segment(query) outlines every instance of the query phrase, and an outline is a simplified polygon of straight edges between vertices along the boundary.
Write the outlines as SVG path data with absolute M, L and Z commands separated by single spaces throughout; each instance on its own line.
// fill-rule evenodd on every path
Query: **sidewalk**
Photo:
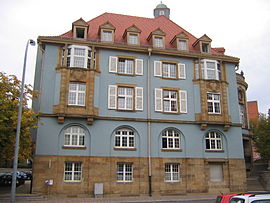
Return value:
M 30 190 L 30 181 L 26 181 L 24 185 L 19 186 L 16 191 L 16 203 L 24 203 L 28 202 L 35 203 L 35 202 L 40 203 L 73 203 L 71 202 L 80 203 L 90 203 L 88 202 L 95 203 L 123 203 L 146 202 L 167 202 L 184 201 L 189 202 L 193 200 L 206 200 L 210 203 L 214 202 L 216 195 L 196 194 L 197 195 L 191 194 L 185 195 L 163 196 L 144 196 L 122 197 L 106 197 L 92 198 L 88 197 L 84 198 L 74 198 L 56 197 L 48 196 L 50 197 L 36 195 L 34 194 L 29 194 Z M 4 187 L 0 188 L 4 190 L 0 191 L 0 203 L 8 203 L 10 199 L 10 187 L 2 188 Z

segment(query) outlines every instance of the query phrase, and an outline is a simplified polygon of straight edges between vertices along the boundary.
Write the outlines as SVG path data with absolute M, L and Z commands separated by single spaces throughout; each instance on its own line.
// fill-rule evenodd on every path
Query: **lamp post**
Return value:
M 30 38 L 27 42 L 25 52 L 23 69 L 22 80 L 20 95 L 20 99 L 19 103 L 18 114 L 17 126 L 16 137 L 15 150 L 14 154 L 13 167 L 12 183 L 11 192 L 11 197 L 10 202 L 13 203 L 15 202 L 16 196 L 16 191 L 17 173 L 18 157 L 19 149 L 20 133 L 21 123 L 22 111 L 23 99 L 24 87 L 25 75 L 26 63 L 28 47 L 29 44 L 33 46 L 35 46 L 35 41 L 31 39 Z

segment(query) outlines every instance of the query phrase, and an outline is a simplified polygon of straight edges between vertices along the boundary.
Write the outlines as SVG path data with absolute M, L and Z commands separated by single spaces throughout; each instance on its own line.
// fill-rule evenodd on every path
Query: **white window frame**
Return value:
M 201 65 L 202 77 L 203 79 L 216 80 L 220 80 L 220 76 L 221 72 L 220 71 L 219 62 L 215 60 L 204 59 L 201 61 Z M 208 67 L 207 64 L 208 63 L 214 63 L 214 69 Z M 213 71 L 214 73 L 214 77 L 210 77 L 209 72 L 209 71 Z
M 180 164 L 176 163 L 166 163 L 165 166 L 165 176 L 164 178 L 165 182 L 180 182 Z
M 221 97 L 220 93 L 207 92 L 207 108 L 208 114 L 221 114 Z M 209 110 L 209 104 L 212 105 L 212 110 L 210 111 L 209 112 L 210 108 Z M 211 94 L 212 99 L 209 99 L 208 96 L 210 96 Z M 220 108 L 219 109 L 219 111 L 216 110 L 216 107 Z M 216 96 L 218 96 L 218 99 L 215 99 Z
M 71 126 L 65 130 L 64 142 L 64 146 L 69 147 L 85 147 L 85 131 L 82 127 L 78 126 Z M 79 143 L 82 142 L 83 142 L 83 144 Z M 74 143 L 75 140 L 75 145 Z
M 128 148 L 130 149 L 135 148 L 135 138 L 134 131 L 126 128 L 122 128 L 117 130 L 116 130 L 114 134 L 115 136 L 115 142 L 114 147 L 117 148 Z M 118 143 L 119 141 L 119 145 Z
M 133 182 L 133 164 L 131 163 L 117 163 L 117 182 Z M 118 170 L 120 169 L 120 165 L 122 166 L 122 170 Z
M 173 63 L 169 63 L 163 62 L 162 65 L 162 73 L 163 77 L 168 78 L 177 78 L 177 64 Z
M 139 35 L 138 34 L 130 33 L 126 36 L 128 37 L 127 43 L 128 41 L 128 44 L 133 45 L 138 45 L 139 43 Z
M 187 40 L 185 40 L 179 39 L 178 42 L 178 46 L 179 48 L 178 49 L 182 51 L 187 51 L 188 49 L 188 44 Z
M 180 133 L 177 131 L 173 129 L 167 129 L 162 132 L 161 141 L 161 147 L 162 149 L 166 149 L 179 150 L 180 148 L 180 143 L 181 145 L 180 138 Z M 165 141 L 167 146 L 165 147 L 164 148 L 163 143 L 165 143 Z
M 71 45 L 67 47 L 67 67 L 80 68 L 90 68 L 91 60 L 91 48 L 87 46 L 75 45 Z M 83 55 L 79 54 L 76 54 L 76 49 L 79 49 L 84 50 L 84 54 Z M 76 58 L 77 60 L 82 59 L 82 61 L 80 62 L 84 63 L 76 67 Z M 64 56 L 65 55 L 61 56 L 64 57 Z M 63 59 L 62 61 L 64 61 Z
M 159 48 L 164 48 L 164 38 L 160 36 L 154 36 L 153 39 L 154 43 L 153 44 L 154 47 Z
M 126 74 L 133 75 L 135 71 L 134 72 L 135 66 L 135 64 L 133 59 L 125 58 L 118 58 L 117 71 L 120 74 Z
M 84 83 L 70 82 L 69 85 L 68 103 L 68 105 L 73 106 L 85 106 L 86 90 L 86 84 Z M 71 85 L 75 85 L 76 89 L 75 90 L 71 89 Z M 74 97 L 75 95 L 74 103 L 73 101 L 72 97 Z M 82 88 L 85 90 L 80 90 Z M 79 99 L 82 98 L 82 100 Z
M 64 182 L 81 182 L 82 180 L 82 167 L 83 167 L 81 162 L 65 162 L 64 167 Z M 67 164 L 71 164 L 71 170 L 67 170 Z M 68 174 L 72 175 L 71 176 L 71 179 L 67 179 Z M 80 170 L 76 170 L 76 166 L 77 164 Z M 78 174 L 79 179 L 76 179 L 76 174 Z
M 111 30 L 101 30 L 101 41 L 106 42 L 113 42 L 113 31 Z
M 122 110 L 126 110 L 131 111 L 129 110 L 143 111 L 143 88 L 141 87 L 122 86 L 120 84 L 119 86 L 115 85 L 109 85 L 108 88 L 108 109 Z M 119 95 L 119 88 L 130 88 L 134 89 L 131 91 L 133 91 L 132 95 L 122 94 L 124 95 Z M 119 108 L 119 104 L 118 100 L 120 96 L 121 97 L 124 98 L 125 102 L 125 107 L 123 108 Z M 126 105 L 128 101 L 128 98 L 132 98 L 132 108 L 125 108 L 127 107 Z M 126 89 L 125 92 L 126 94 Z
M 133 87 L 119 86 L 118 85 L 117 92 L 117 108 L 120 110 L 133 110 L 134 108 L 134 89 Z M 120 100 L 122 101 L 123 99 L 124 103 L 124 106 L 122 107 L 120 107 Z M 132 94 L 129 94 L 130 93 Z
M 164 106 L 164 91 L 175 91 L 177 90 L 163 89 L 159 88 L 155 88 L 155 110 L 156 112 L 175 113 L 187 113 L 187 91 L 185 90 L 179 90 L 177 93 L 177 99 L 176 97 L 177 103 L 177 111 L 165 111 Z M 170 98 L 167 98 L 167 100 L 170 100 Z M 179 105 L 180 103 L 180 108 L 178 107 Z M 173 98 L 174 100 L 176 99 L 174 98 Z
M 143 59 L 133 59 L 122 57 L 110 56 L 109 59 L 109 72 L 112 73 L 116 73 L 124 75 L 143 75 Z M 125 60 L 124 71 L 120 72 L 119 69 L 119 59 Z M 130 61 L 132 61 L 132 72 L 129 72 L 127 71 L 128 67 Z
M 178 97 L 179 99 L 178 91 L 174 90 L 163 90 L 163 106 L 164 112 L 171 113 L 177 113 L 178 111 L 179 104 L 179 100 Z M 165 92 L 169 92 L 168 97 L 165 98 L 164 94 Z M 175 106 L 176 110 L 172 110 L 173 106 L 173 103 L 175 103 Z M 175 98 L 172 96 L 176 95 Z M 167 105 L 168 103 L 168 107 Z
M 157 77 L 163 77 L 167 79 L 186 79 L 186 71 L 185 64 L 181 63 L 166 62 L 158 61 L 154 61 L 154 76 Z M 173 76 L 171 73 L 171 68 L 174 67 L 170 65 L 175 65 L 175 75 Z M 165 74 L 164 71 L 166 69 L 166 65 L 168 68 L 168 74 Z
M 205 149 L 208 151 L 223 151 L 222 135 L 219 133 L 215 131 L 209 131 L 205 136 Z

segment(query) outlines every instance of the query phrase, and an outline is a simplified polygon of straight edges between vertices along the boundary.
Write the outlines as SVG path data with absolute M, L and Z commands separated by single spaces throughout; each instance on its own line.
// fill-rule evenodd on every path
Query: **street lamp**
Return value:
M 17 129 L 16 134 L 16 139 L 14 156 L 13 165 L 12 185 L 11 190 L 11 197 L 10 201 L 11 203 L 15 202 L 16 196 L 16 184 L 17 174 L 18 156 L 19 150 L 20 132 L 21 125 L 22 109 L 23 98 L 24 88 L 25 75 L 26 63 L 28 47 L 29 44 L 33 46 L 35 46 L 35 41 L 31 39 L 30 38 L 27 42 L 25 52 L 23 70 L 22 81 L 20 95 L 20 99 L 18 111 Z

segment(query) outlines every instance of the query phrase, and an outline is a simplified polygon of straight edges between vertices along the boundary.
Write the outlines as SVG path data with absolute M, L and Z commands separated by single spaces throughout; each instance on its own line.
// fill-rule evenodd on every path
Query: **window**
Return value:
M 64 146 L 79 147 L 84 147 L 85 145 L 85 133 L 84 129 L 78 126 L 74 126 L 67 128 L 65 131 Z
M 180 112 L 181 113 L 187 113 L 187 91 L 183 90 L 175 91 L 177 90 L 170 90 L 155 88 L 155 111 L 161 112 L 176 113 Z M 179 106 L 180 104 L 180 108 Z
M 64 179 L 64 181 L 69 182 L 80 182 L 82 178 L 82 163 L 80 162 L 65 162 Z
M 245 112 L 245 108 L 243 104 L 239 104 L 240 112 L 240 121 L 242 124 L 242 128 L 245 128 L 246 126 Z
M 90 68 L 91 62 L 91 50 L 89 47 L 83 46 L 74 45 L 70 45 L 67 49 L 67 67 L 86 68 Z M 62 65 L 64 65 L 64 54 L 65 50 L 63 50 L 62 59 Z
M 113 32 L 111 31 L 106 30 L 102 30 L 101 39 L 101 41 L 112 42 L 113 40 Z
M 123 86 L 109 85 L 108 92 L 108 107 L 109 109 L 128 110 L 143 110 L 143 88 L 141 87 L 133 87 Z
M 180 149 L 180 135 L 177 131 L 170 129 L 168 130 L 163 131 L 162 136 L 162 149 Z
M 201 65 L 202 73 L 202 77 L 203 79 L 207 79 L 220 80 L 221 78 L 220 64 L 216 61 L 214 60 L 208 60 L 204 59 L 203 61 L 202 59 Z
M 159 37 L 155 36 L 154 38 L 154 42 L 153 46 L 159 48 L 163 48 L 164 46 L 163 41 L 163 37 Z
M 117 181 L 120 182 L 132 182 L 133 180 L 133 167 L 132 163 L 118 163 L 117 166 Z
M 134 136 L 134 132 L 132 130 L 128 129 L 120 129 L 116 131 L 115 132 L 115 147 L 120 148 L 134 148 L 135 146 Z
M 220 94 L 218 93 L 207 93 L 207 99 L 208 113 L 213 114 L 219 114 L 221 113 L 220 100 Z
M 134 45 L 138 45 L 139 44 L 138 35 L 139 34 L 128 34 L 128 44 Z
M 76 38 L 80 38 L 84 39 L 85 37 L 85 28 L 76 28 Z
M 222 139 L 220 134 L 216 132 L 210 131 L 212 132 L 208 132 L 205 136 L 206 150 L 220 150 L 224 149 L 222 147 Z
M 165 164 L 165 182 L 179 182 L 180 178 L 179 168 L 179 164 L 175 163 L 167 163 L 169 164 Z
M 133 74 L 139 75 L 143 75 L 143 60 L 141 59 L 136 59 L 126 58 L 120 57 L 110 56 L 109 61 L 109 72 L 112 73 L 124 74 L 131 75 L 135 75 Z
M 179 49 L 180 50 L 187 50 L 187 41 L 185 40 L 180 40 L 178 41 L 179 45 L 178 43 Z
M 172 79 L 170 78 L 177 79 L 186 79 L 186 77 L 185 64 L 177 63 L 171 63 L 159 61 L 154 61 L 154 76 L 158 77 L 162 77 Z
M 223 166 L 222 164 L 218 164 L 217 162 L 217 164 L 211 163 L 210 165 L 209 163 L 210 175 L 210 181 L 213 182 L 222 182 L 223 180 Z
M 211 52 L 210 51 L 210 47 L 209 43 L 202 43 L 202 52 L 207 53 Z
M 164 10 L 160 10 L 159 13 L 159 15 L 165 15 L 165 11 Z
M 68 105 L 83 106 L 85 106 L 85 91 L 86 87 L 85 83 L 77 83 L 71 82 L 69 85 L 69 90 L 68 101 Z

